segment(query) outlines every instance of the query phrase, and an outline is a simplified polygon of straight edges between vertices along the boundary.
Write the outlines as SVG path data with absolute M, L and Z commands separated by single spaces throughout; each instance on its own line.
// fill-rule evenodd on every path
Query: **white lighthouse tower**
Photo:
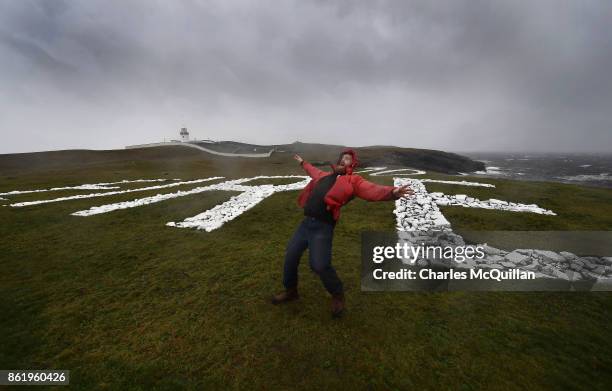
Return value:
M 189 140 L 189 133 L 187 129 L 188 128 L 183 127 L 182 129 L 181 127 L 180 134 L 181 138 L 181 142 L 188 142 Z

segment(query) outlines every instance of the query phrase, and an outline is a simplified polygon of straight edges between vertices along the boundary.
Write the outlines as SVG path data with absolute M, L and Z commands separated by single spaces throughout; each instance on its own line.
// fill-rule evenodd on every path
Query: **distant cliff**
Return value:
M 278 168 L 283 165 L 294 167 L 293 154 L 298 153 L 313 164 L 323 166 L 336 161 L 344 146 L 337 145 L 301 143 L 271 145 L 259 145 L 230 141 L 222 141 L 213 143 L 206 143 L 204 147 L 219 153 L 215 154 L 176 143 L 151 147 L 110 150 L 67 150 L 12 154 L 0 154 L 0 174 L 4 174 L 43 170 L 56 170 L 105 166 L 109 164 L 118 167 L 143 162 L 159 167 L 163 167 L 183 164 L 210 162 L 216 164 L 221 163 L 229 172 L 234 168 L 246 165 Z M 368 166 L 409 167 L 452 174 L 484 170 L 484 164 L 460 155 L 440 151 L 386 146 L 354 147 L 358 154 L 362 167 Z M 270 157 L 256 158 L 244 156 L 250 154 L 263 154 L 271 151 Z
M 395 147 L 391 146 L 371 146 L 367 147 L 355 147 L 362 166 L 401 166 L 441 172 L 451 174 L 456 174 L 460 172 L 471 172 L 485 169 L 485 164 L 457 154 L 434 150 Z M 296 143 L 274 146 L 280 151 L 285 151 L 289 153 L 299 153 L 309 160 L 321 164 L 328 164 L 335 161 L 344 146 L 295 142 Z

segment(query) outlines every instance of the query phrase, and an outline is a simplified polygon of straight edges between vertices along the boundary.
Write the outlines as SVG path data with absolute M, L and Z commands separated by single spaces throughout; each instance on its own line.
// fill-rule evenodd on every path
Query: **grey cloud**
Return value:
M 0 5 L 0 102 L 4 115 L 0 115 L 0 131 L 9 141 L 1 146 L 0 153 L 67 148 L 119 148 L 126 144 L 172 138 L 180 125 L 188 125 L 197 136 L 265 143 L 291 142 L 295 140 L 351 144 L 388 144 L 449 150 L 511 150 L 576 151 L 601 150 L 612 141 L 612 121 L 607 114 L 612 104 L 612 79 L 607 76 L 612 66 L 612 33 L 606 22 L 612 19 L 612 6 L 606 1 L 364 1 L 270 1 L 262 2 L 192 1 L 170 2 L 130 1 L 47 1 L 5 1 Z M 31 137 L 10 138 L 15 127 Z
M 56 77 L 64 77 L 69 74 L 75 72 L 76 68 L 59 60 L 35 43 L 24 40 L 4 32 L 0 32 L 0 42 L 16 52 L 41 69 Z

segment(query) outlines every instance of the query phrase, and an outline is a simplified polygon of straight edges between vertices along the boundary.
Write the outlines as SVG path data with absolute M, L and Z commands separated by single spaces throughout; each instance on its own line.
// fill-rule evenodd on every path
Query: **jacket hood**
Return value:
M 350 148 L 346 148 L 340 153 L 336 162 L 336 164 L 332 164 L 330 165 L 334 171 L 338 165 L 341 159 L 344 154 L 348 154 L 352 156 L 352 163 L 350 166 L 346 167 L 346 175 L 351 175 L 356 167 L 359 165 L 359 161 L 357 156 L 356 151 Z

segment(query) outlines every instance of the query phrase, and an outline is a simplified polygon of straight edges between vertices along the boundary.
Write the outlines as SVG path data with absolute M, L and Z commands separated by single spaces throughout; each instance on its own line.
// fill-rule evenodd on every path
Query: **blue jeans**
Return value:
M 283 283 L 286 289 L 298 286 L 298 268 L 301 256 L 306 249 L 309 248 L 309 264 L 311 269 L 320 277 L 323 284 L 327 291 L 331 294 L 337 294 L 343 292 L 343 285 L 331 263 L 333 234 L 334 230 L 334 226 L 328 223 L 306 216 L 294 233 L 287 246 L 284 263 Z

